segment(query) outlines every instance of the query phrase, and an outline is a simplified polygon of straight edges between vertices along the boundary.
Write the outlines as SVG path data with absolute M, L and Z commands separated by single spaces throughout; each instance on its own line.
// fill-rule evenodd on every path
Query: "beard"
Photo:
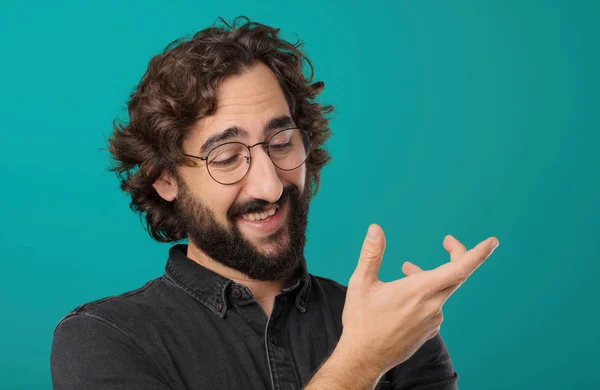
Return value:
M 304 251 L 310 194 L 309 186 L 300 194 L 296 186 L 292 185 L 284 187 L 281 197 L 276 203 L 281 207 L 287 203 L 288 207 L 287 222 L 277 231 L 264 240 L 270 248 L 265 254 L 244 237 L 238 227 L 236 220 L 241 213 L 262 211 L 270 202 L 260 199 L 255 199 L 231 206 L 227 214 L 228 226 L 224 226 L 216 220 L 213 212 L 192 194 L 182 180 L 177 179 L 179 187 L 179 193 L 175 202 L 175 208 L 179 218 L 187 232 L 188 238 L 192 242 L 210 258 L 255 280 L 262 281 L 280 280 L 298 276 L 306 270 Z

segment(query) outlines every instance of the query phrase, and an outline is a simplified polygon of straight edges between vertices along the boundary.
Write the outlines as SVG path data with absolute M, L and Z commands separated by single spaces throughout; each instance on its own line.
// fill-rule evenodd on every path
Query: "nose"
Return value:
M 277 173 L 277 169 L 273 163 L 262 145 L 252 149 L 252 157 L 250 169 L 244 181 L 245 183 L 244 190 L 248 196 L 257 199 L 262 199 L 274 204 L 280 197 L 283 191 L 283 185 Z

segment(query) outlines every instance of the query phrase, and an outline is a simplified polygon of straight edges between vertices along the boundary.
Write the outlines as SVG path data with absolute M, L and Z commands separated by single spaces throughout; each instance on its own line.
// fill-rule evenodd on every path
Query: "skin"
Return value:
M 269 68 L 261 63 L 257 63 L 240 75 L 231 76 L 223 80 L 217 91 L 217 109 L 213 115 L 203 118 L 197 122 L 184 142 L 183 147 L 185 153 L 196 155 L 205 141 L 211 136 L 235 125 L 247 131 L 250 136 L 234 139 L 250 145 L 267 140 L 263 133 L 263 128 L 267 122 L 273 118 L 285 115 L 291 116 L 288 104 L 275 76 Z M 205 167 L 179 167 L 178 173 L 194 196 L 208 207 L 223 226 L 229 226 L 227 212 L 233 204 L 254 199 L 262 199 L 274 204 L 280 197 L 284 186 L 292 184 L 297 187 L 300 194 L 305 190 L 306 168 L 305 164 L 292 171 L 283 171 L 276 168 L 264 150 L 259 147 L 252 148 L 253 158 L 251 167 L 244 180 L 232 185 L 221 185 L 211 178 Z M 249 288 L 257 302 L 261 305 L 267 316 L 270 316 L 275 296 L 284 288 L 290 286 L 293 280 L 257 281 L 212 259 L 189 240 L 187 256 L 201 265 L 221 275 Z M 284 246 L 288 245 L 289 237 L 286 232 L 276 243 L 265 234 L 239 221 L 238 226 L 244 237 L 263 253 L 270 254 L 280 250 Z M 161 197 L 168 201 L 176 200 L 179 190 L 175 179 L 166 170 L 153 186 Z M 290 214 L 286 211 L 284 218 L 284 230 Z
M 385 246 L 385 239 L 380 227 L 373 225 L 377 236 L 365 239 L 356 269 L 350 279 L 342 321 L 344 329 L 337 347 L 311 380 L 306 389 L 357 389 L 372 388 L 385 371 L 407 359 L 425 342 L 436 335 L 441 325 L 443 304 L 493 251 L 498 244 L 495 238 L 489 238 L 468 252 L 463 244 L 450 235 L 444 237 L 443 246 L 450 255 L 450 262 L 426 272 L 413 263 L 405 262 L 402 267 L 405 278 L 389 283 L 380 282 L 377 275 Z M 263 64 L 258 63 L 240 75 L 226 78 L 217 91 L 217 111 L 212 115 L 197 122 L 183 145 L 184 153 L 196 154 L 207 138 L 233 125 L 245 129 L 250 135 L 238 140 L 250 145 L 267 140 L 262 129 L 271 119 L 283 115 L 291 116 L 286 100 L 274 74 Z M 277 202 L 285 186 L 294 185 L 301 194 L 305 191 L 306 165 L 292 171 L 281 171 L 275 167 L 263 149 L 254 148 L 251 168 L 245 178 L 236 184 L 226 186 L 215 182 L 204 168 L 180 167 L 178 173 L 193 196 L 207 206 L 221 225 L 228 226 L 227 211 L 235 204 L 254 199 L 262 199 L 272 203 Z M 267 317 L 271 314 L 274 298 L 281 290 L 291 284 L 293 280 L 256 281 L 212 259 L 190 241 L 187 256 L 201 265 L 250 289 L 255 299 L 263 308 Z M 259 251 L 265 254 L 277 253 L 290 244 L 288 232 L 279 235 L 277 241 L 241 222 L 236 221 L 243 236 Z M 153 186 L 163 199 L 171 202 L 177 198 L 179 191 L 177 181 L 165 171 Z M 283 216 L 285 229 L 289 216 L 287 212 Z M 397 306 L 396 310 L 388 310 L 390 304 Z
M 452 236 L 446 236 L 443 243 L 445 249 L 450 253 L 451 261 L 431 270 L 426 271 L 411 263 L 404 262 L 402 269 L 406 277 L 392 282 L 382 282 L 377 277 L 386 243 L 382 228 L 372 224 L 363 245 L 357 266 L 349 281 L 345 305 L 342 317 L 343 331 L 336 348 L 305 388 L 310 389 L 372 389 L 385 372 L 408 359 L 428 340 L 436 336 L 443 320 L 442 307 L 446 301 L 492 253 L 498 245 L 498 240 L 494 237 L 487 238 L 469 251 Z

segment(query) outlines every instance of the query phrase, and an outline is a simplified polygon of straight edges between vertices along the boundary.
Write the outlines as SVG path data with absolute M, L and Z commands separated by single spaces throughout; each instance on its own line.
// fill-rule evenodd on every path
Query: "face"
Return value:
M 253 148 L 250 169 L 244 178 L 235 184 L 223 185 L 214 180 L 208 172 L 205 161 L 197 160 L 197 167 L 181 167 L 176 178 L 177 183 L 176 208 L 182 222 L 187 228 L 189 240 L 212 259 L 241 272 L 256 280 L 276 280 L 293 276 L 304 264 L 303 252 L 309 200 L 309 191 L 305 190 L 306 178 L 306 163 L 291 171 L 281 170 L 274 165 L 264 148 L 259 145 Z M 225 142 L 237 141 L 250 145 L 269 140 L 272 135 L 283 129 L 295 126 L 290 113 L 288 104 L 275 76 L 264 64 L 258 63 L 239 75 L 226 78 L 217 91 L 217 109 L 214 114 L 199 121 L 184 142 L 184 153 L 203 157 L 213 148 Z

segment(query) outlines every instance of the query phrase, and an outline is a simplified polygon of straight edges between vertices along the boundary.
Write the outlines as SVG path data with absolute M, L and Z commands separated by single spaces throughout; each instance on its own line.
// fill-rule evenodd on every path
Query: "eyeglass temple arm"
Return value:
M 188 154 L 184 153 L 184 155 L 190 157 L 205 161 L 206 159 L 207 161 L 207 157 L 201 157 Z

